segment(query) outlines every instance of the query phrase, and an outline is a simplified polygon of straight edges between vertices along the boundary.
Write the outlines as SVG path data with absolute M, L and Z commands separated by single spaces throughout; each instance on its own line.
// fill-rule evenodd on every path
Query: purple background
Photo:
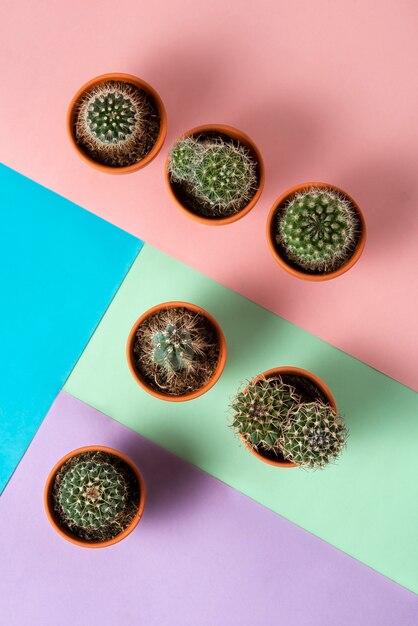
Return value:
M 9 626 L 117 626 L 121 625 L 162 626 L 275 626 L 282 623 L 291 626 L 415 626 L 418 622 L 418 597 L 255 502 L 127 429 L 118 423 L 62 392 L 55 402 L 10 482 L 0 502 L 1 619 L 0 623 Z M 50 527 L 43 510 L 42 498 L 44 483 L 51 467 L 64 454 L 80 446 L 94 444 L 115 447 L 129 455 L 143 471 L 148 488 L 148 500 L 144 516 L 136 530 L 125 540 L 111 548 L 95 550 L 79 548 L 65 541 Z

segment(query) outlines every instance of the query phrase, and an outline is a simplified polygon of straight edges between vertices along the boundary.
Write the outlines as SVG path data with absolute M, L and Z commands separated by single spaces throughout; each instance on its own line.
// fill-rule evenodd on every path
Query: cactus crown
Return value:
M 342 419 L 332 407 L 319 400 L 311 402 L 304 402 L 294 386 L 284 383 L 281 377 L 271 378 L 248 382 L 245 388 L 238 392 L 231 405 L 233 416 L 232 426 L 239 435 L 243 436 L 250 446 L 257 450 L 271 451 L 298 465 L 314 469 L 322 468 L 336 458 L 345 446 L 348 434 Z
M 152 336 L 152 342 L 154 346 L 153 355 L 153 359 L 156 364 L 161 366 L 169 373 L 173 372 L 176 373 L 182 370 L 186 370 L 190 368 L 194 357 L 193 342 L 189 332 L 185 329 L 175 324 L 169 323 L 164 330 L 158 331 Z
M 356 228 L 355 214 L 351 203 L 340 194 L 333 190 L 314 187 L 306 191 L 296 194 L 288 203 L 278 221 L 277 241 L 282 244 L 288 257 L 303 268 L 311 271 L 322 272 L 329 272 L 339 267 L 350 253 L 355 242 Z
M 66 472 L 61 483 L 59 491 L 59 501 L 63 514 L 64 521 L 69 528 L 75 526 L 85 529 L 98 529 L 114 523 L 119 513 L 124 509 L 127 498 L 127 489 L 124 477 L 113 466 L 108 463 L 93 461 L 81 461 Z
M 256 448 L 261 447 L 266 450 L 270 450 L 281 454 L 281 441 L 283 424 L 293 405 L 298 402 L 298 397 L 294 388 L 284 383 L 281 379 L 276 379 L 261 379 L 257 382 L 248 382 L 247 386 L 237 394 L 232 403 L 233 417 L 232 427 L 247 440 L 250 446 Z
M 110 81 L 93 87 L 85 93 L 78 104 L 75 127 L 76 140 L 105 163 L 122 166 L 135 161 L 135 151 L 145 132 L 144 118 L 146 114 L 147 106 L 144 94 L 141 90 L 129 83 Z
M 247 148 L 240 144 L 220 138 L 216 140 L 208 139 L 203 138 L 183 137 L 171 148 L 168 168 L 172 180 L 176 182 L 183 182 L 187 184 L 189 193 L 205 214 L 222 217 L 234 214 L 243 208 L 254 194 L 257 186 L 256 165 Z
M 322 468 L 339 456 L 346 443 L 347 431 L 344 425 L 334 410 L 327 404 L 318 401 L 309 403 L 303 403 L 293 409 L 285 423 L 282 435 L 282 448 L 284 456 L 298 465 L 304 466 L 315 469 Z

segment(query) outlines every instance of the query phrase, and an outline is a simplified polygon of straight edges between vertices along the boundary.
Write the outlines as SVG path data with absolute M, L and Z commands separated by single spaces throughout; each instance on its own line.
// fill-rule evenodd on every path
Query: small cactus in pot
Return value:
M 231 427 L 259 457 L 264 458 L 266 454 L 272 464 L 280 466 L 299 466 L 314 469 L 321 469 L 336 459 L 345 447 L 348 434 L 342 418 L 333 407 L 318 397 L 314 399 L 306 397 L 306 390 L 298 389 L 292 376 L 292 385 L 279 375 L 275 375 L 268 378 L 261 376 L 247 382 L 244 388 L 239 391 L 231 403 L 232 417 Z
M 224 133 L 212 131 L 186 135 L 179 139 L 171 148 L 168 159 L 167 168 L 170 185 L 177 200 L 183 208 L 207 221 L 225 220 L 241 213 L 261 191 L 260 169 L 261 165 L 254 150 L 240 142 L 238 138 L 233 138 Z

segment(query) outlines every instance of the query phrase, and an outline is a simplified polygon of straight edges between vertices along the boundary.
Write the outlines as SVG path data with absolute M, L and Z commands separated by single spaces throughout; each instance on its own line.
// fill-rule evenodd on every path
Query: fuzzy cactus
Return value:
M 321 401 L 302 403 L 294 408 L 287 418 L 283 426 L 281 446 L 284 457 L 300 466 L 304 466 L 314 469 L 322 468 L 337 458 L 346 444 L 347 436 L 347 431 L 341 419 L 333 408 Z
M 218 140 L 208 139 L 203 138 L 183 137 L 171 148 L 168 168 L 172 182 L 186 182 L 188 192 L 204 214 L 215 217 L 222 217 L 234 214 L 245 207 L 254 194 L 257 186 L 257 174 L 255 162 L 246 147 L 220 138 Z
M 109 463 L 90 460 L 88 461 L 80 461 L 66 472 L 61 482 L 58 495 L 63 523 L 70 529 L 76 527 L 84 529 L 99 529 L 115 523 L 117 517 L 124 509 L 127 499 L 127 487 L 123 475 Z
M 146 104 L 143 92 L 129 83 L 113 81 L 109 81 L 92 88 L 86 92 L 79 102 L 76 118 L 75 130 L 76 140 L 94 155 L 105 163 L 121 166 L 131 164 L 137 145 L 144 132 L 144 119 Z
M 194 355 L 193 342 L 189 332 L 180 326 L 171 323 L 166 326 L 164 330 L 158 331 L 152 336 L 153 350 L 153 359 L 156 364 L 163 367 L 169 373 L 177 373 L 182 370 L 187 370 L 191 367 Z
M 237 394 L 231 405 L 233 416 L 232 426 L 238 434 L 243 436 L 250 446 L 256 449 L 260 447 L 278 454 L 282 454 L 281 445 L 283 425 L 292 407 L 299 402 L 299 397 L 294 387 L 286 384 L 279 377 L 275 379 L 261 379 L 256 382 L 248 382 L 244 389 Z
M 201 156 L 202 144 L 198 142 L 195 138 L 189 136 L 181 139 L 173 145 L 170 151 L 168 163 L 168 170 L 172 180 L 178 182 L 189 181 L 192 177 L 192 173 L 194 170 L 194 165 Z
M 296 194 L 285 207 L 283 213 L 279 215 L 276 237 L 278 243 L 282 245 L 288 258 L 304 269 L 315 272 L 329 272 L 337 269 L 350 253 L 355 243 L 356 225 L 354 209 L 349 201 L 335 190 L 314 187 L 306 191 Z

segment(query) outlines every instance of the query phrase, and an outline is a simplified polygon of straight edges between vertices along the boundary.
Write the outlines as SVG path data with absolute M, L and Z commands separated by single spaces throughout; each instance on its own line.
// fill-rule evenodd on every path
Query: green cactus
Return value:
M 222 217 L 234 214 L 243 208 L 254 195 L 257 185 L 256 165 L 247 148 L 241 145 L 219 138 L 218 140 L 206 139 L 202 138 L 184 137 L 175 143 L 170 152 L 168 169 L 173 182 L 183 182 L 188 184 L 188 192 L 205 215 Z
M 86 530 L 93 529 L 99 529 L 115 523 L 117 517 L 123 510 L 127 501 L 127 487 L 123 475 L 114 467 L 108 463 L 91 460 L 87 461 L 80 461 L 66 472 L 60 484 L 58 496 L 62 514 L 62 521 L 70 530 L 76 527 Z
M 144 118 L 146 105 L 144 94 L 137 88 L 129 83 L 110 81 L 92 88 L 85 93 L 78 105 L 75 128 L 76 140 L 93 154 L 105 163 L 122 166 L 130 164 L 133 159 L 133 154 L 144 133 Z
M 245 206 L 254 194 L 257 184 L 257 180 L 255 164 L 247 149 L 243 146 L 221 141 L 216 142 L 207 142 L 204 146 L 200 157 L 196 163 L 193 178 L 193 184 L 197 194 L 214 212 L 225 213 L 237 212 Z
M 192 179 L 195 162 L 201 157 L 202 143 L 198 142 L 194 137 L 183 137 L 174 144 L 170 151 L 168 163 L 168 170 L 172 180 L 176 182 L 189 181 Z
M 314 469 L 322 468 L 337 458 L 346 444 L 348 433 L 341 419 L 332 407 L 319 401 L 307 403 L 302 403 L 295 407 L 288 416 L 283 426 L 281 444 L 284 457 L 300 466 L 304 466 Z
M 169 373 L 177 373 L 182 370 L 189 370 L 194 356 L 193 342 L 189 332 L 186 329 L 174 324 L 167 324 L 164 330 L 158 331 L 152 336 L 153 350 L 153 359 L 156 364 L 161 366 Z
M 349 201 L 334 190 L 315 187 L 301 193 L 297 193 L 286 206 L 283 215 L 279 213 L 278 228 L 276 235 L 277 242 L 283 246 L 288 258 L 307 270 L 326 273 L 338 268 L 350 253 L 355 242 L 356 226 L 354 210 Z
M 260 447 L 263 449 L 272 451 L 280 455 L 282 452 L 281 445 L 283 424 L 292 408 L 300 400 L 295 388 L 284 383 L 281 378 L 261 379 L 257 382 L 248 382 L 245 388 L 238 393 L 231 404 L 231 408 L 233 412 L 233 419 L 232 426 L 238 434 L 243 436 L 250 446 L 256 449 Z

